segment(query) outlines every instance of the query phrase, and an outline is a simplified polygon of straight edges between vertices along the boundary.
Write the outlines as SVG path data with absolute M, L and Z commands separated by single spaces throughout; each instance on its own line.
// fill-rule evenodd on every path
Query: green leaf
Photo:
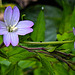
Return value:
M 8 66 L 12 63 L 6 60 L 3 61 L 0 61 L 0 65 L 1 64 Z
M 71 70 L 69 71 L 69 75 L 75 75 L 75 71 Z
M 46 46 L 47 50 L 47 51 L 52 52 L 54 51 L 56 47 L 50 45 Z
M 24 49 L 17 47 L 8 46 L 10 47 L 6 48 L 8 47 L 3 48 L 6 50 L 7 49 L 7 51 L 6 51 L 7 53 L 6 52 L 7 55 L 9 57 L 20 53 L 26 51 Z
M 72 29 L 73 27 L 71 27 L 72 25 L 70 24 L 70 18 L 72 17 L 70 15 L 71 15 L 73 10 L 72 9 L 74 9 L 72 8 L 71 1 L 68 0 L 56 0 L 59 4 L 62 5 L 63 11 L 62 12 L 63 12 L 63 16 L 62 17 L 61 23 L 59 27 L 59 31 L 61 34 L 65 32 L 72 31 Z M 68 8 L 68 9 L 67 8 Z M 67 10 L 67 11 L 66 11 Z
M 1 57 L 0 58 L 0 64 L 7 66 L 8 66 L 12 63 L 7 60 Z
M 63 35 L 57 34 L 57 38 L 60 42 L 61 41 L 68 39 L 69 37 L 68 33 L 64 33 Z
M 47 71 L 45 70 L 47 69 L 42 68 L 38 68 L 34 70 L 34 75 L 49 75 Z
M 23 75 L 22 71 L 18 65 L 19 64 L 14 64 L 16 65 L 11 65 L 7 70 L 4 75 Z
M 74 8 L 71 18 L 70 17 L 71 28 L 75 27 L 75 8 Z
M 72 0 L 70 1 L 69 0 L 56 0 L 62 7 L 63 8 L 64 17 L 68 15 L 72 12 L 72 5 L 71 2 Z M 67 9 L 67 8 L 69 8 Z M 66 11 L 66 10 L 68 10 Z
M 32 67 L 36 62 L 35 61 L 27 60 L 23 60 L 19 62 L 18 65 L 23 69 L 30 67 Z
M 68 49 L 68 53 L 71 52 L 74 47 L 74 43 L 67 43 L 69 44 L 64 44 L 62 45 L 58 48 L 59 50 L 64 49 Z
M 2 36 L 0 36 L 0 45 L 3 41 Z
M 15 63 L 28 57 L 30 57 L 36 54 L 26 51 L 25 51 L 23 52 L 22 52 L 18 54 L 13 55 L 9 57 L 9 61 L 13 62 L 14 63 Z
M 55 74 L 51 65 L 47 58 L 42 54 L 38 53 L 38 54 L 40 57 L 41 62 L 43 67 L 51 74 L 49 75 L 55 75 Z
M 56 34 L 57 36 L 56 30 L 59 25 L 60 22 L 62 17 L 62 13 L 61 10 L 55 7 L 49 6 L 45 6 L 45 10 L 44 11 L 45 15 L 46 25 L 45 37 L 45 41 L 55 41 L 56 39 Z
M 0 71 L 1 71 L 0 75 L 5 75 L 6 69 L 7 71 L 8 66 L 2 64 L 0 65 L 1 69 Z
M 45 33 L 45 41 L 55 41 L 56 40 L 56 36 L 57 32 L 56 34 L 56 28 L 59 27 L 60 22 L 62 18 L 62 11 L 59 9 L 55 7 L 51 6 L 45 5 L 44 12 L 46 24 L 45 27 L 46 28 Z M 26 9 L 24 9 L 26 10 L 21 12 L 24 14 L 26 14 L 26 18 L 25 16 L 24 19 L 28 19 L 33 21 L 35 23 L 37 20 L 37 15 L 38 15 L 40 11 L 40 7 L 41 9 L 42 5 L 34 5 L 36 6 L 31 6 Z M 35 35 L 37 35 L 36 33 Z M 34 24 L 34 26 L 35 26 L 35 25 Z M 34 27 L 33 26 L 33 28 L 34 28 Z M 42 28 L 43 30 L 43 27 Z M 31 34 L 32 34 L 32 33 L 31 32 Z
M 35 41 L 39 42 L 40 41 L 44 41 L 45 37 L 45 23 L 44 14 L 43 10 L 41 10 L 38 17 L 33 29 L 34 30 L 31 35 L 32 40 Z
M 57 64 L 53 64 L 55 75 L 69 75 L 69 72 L 68 74 L 66 67 L 67 69 L 67 65 L 62 66 L 64 65 L 60 63 L 55 63 Z

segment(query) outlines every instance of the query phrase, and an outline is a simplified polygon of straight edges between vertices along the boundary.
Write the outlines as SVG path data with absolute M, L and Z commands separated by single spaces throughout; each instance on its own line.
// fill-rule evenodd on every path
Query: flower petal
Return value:
M 17 7 L 16 5 L 13 9 L 12 13 L 11 24 L 12 25 L 16 25 L 18 23 L 20 15 L 20 12 L 18 8 Z
M 73 32 L 75 36 L 75 28 L 73 26 Z
M 16 34 L 21 35 L 25 35 L 34 31 L 33 30 L 32 28 L 25 28 L 23 29 L 18 29 L 18 32 L 17 30 Z
M 0 30 L 2 28 L 6 28 L 6 24 L 4 22 L 0 21 Z
M 7 26 L 11 24 L 10 23 L 12 15 L 12 9 L 9 5 L 5 10 L 4 15 L 4 20 Z
M 3 38 L 4 44 L 8 47 L 10 44 L 10 33 L 8 33 L 4 35 Z
M 1 28 L 0 31 L 0 35 L 3 35 L 8 33 L 8 32 L 5 28 Z
M 11 33 L 11 38 L 10 36 L 11 42 L 11 44 L 14 46 L 18 45 L 19 39 L 17 34 L 15 33 Z
M 20 21 L 16 27 L 20 28 L 24 28 L 31 27 L 35 24 L 31 21 L 27 20 L 23 21 Z

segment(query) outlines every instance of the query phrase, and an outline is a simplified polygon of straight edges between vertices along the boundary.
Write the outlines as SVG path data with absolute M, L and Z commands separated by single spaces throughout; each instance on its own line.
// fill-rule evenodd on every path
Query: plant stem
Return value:
M 69 56 L 74 57 L 75 57 L 75 56 L 70 55 L 72 54 L 68 54 L 61 52 L 57 51 L 49 52 L 46 50 L 47 49 L 42 47 L 38 48 L 30 48 L 23 46 L 19 45 L 17 46 L 25 49 L 31 52 L 36 52 L 36 51 L 33 50 L 38 50 L 37 52 L 44 53 L 45 54 L 53 56 L 53 57 L 66 63 L 71 69 L 75 71 L 75 70 L 72 66 L 72 63 L 71 63 L 64 59 L 60 56 L 56 53 L 58 53 L 63 55 L 67 57 L 71 57 Z M 42 51 L 38 51 L 40 50 L 44 50 Z
M 27 50 L 32 50 L 30 51 L 35 50 L 42 50 L 48 52 L 47 49 L 48 48 L 39 47 L 41 48 L 36 47 L 38 48 L 29 48 L 24 46 L 18 45 L 16 46 L 23 48 Z M 71 57 L 75 57 L 75 55 L 68 54 L 58 51 L 52 51 L 54 52 L 49 52 L 52 53 L 57 54 L 58 53 L 65 56 Z
M 71 63 L 67 61 L 61 57 L 55 54 L 42 51 L 36 51 L 38 52 L 50 55 L 59 60 L 67 64 L 71 69 L 75 71 L 75 68 L 72 67 L 72 61 Z
M 39 48 L 29 48 L 24 46 L 18 45 L 17 46 L 25 49 L 31 52 L 34 50 L 42 50 L 46 51 L 46 48 L 41 47 Z
M 58 41 L 46 42 L 24 42 L 24 44 L 32 44 L 41 45 L 54 44 L 58 44 L 71 43 L 75 41 L 73 40 L 69 41 Z

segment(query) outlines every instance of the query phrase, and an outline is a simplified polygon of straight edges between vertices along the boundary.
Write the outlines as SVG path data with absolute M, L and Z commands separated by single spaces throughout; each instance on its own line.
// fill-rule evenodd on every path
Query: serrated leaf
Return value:
M 55 74 L 51 65 L 47 58 L 42 54 L 38 53 L 38 54 L 40 57 L 41 62 L 43 67 L 51 74 L 49 75 L 55 75 Z
M 56 47 L 50 45 L 46 46 L 47 50 L 47 51 L 52 52 L 54 51 Z
M 69 39 L 69 37 L 68 33 L 65 33 L 61 35 L 59 34 L 57 34 L 57 38 L 59 41 L 63 41 L 64 40 Z
M 12 63 L 7 60 L 1 57 L 0 58 L 0 64 L 7 66 L 8 66 Z
M 69 44 L 64 44 L 59 47 L 58 49 L 68 49 L 68 53 L 71 52 L 74 47 L 73 48 L 73 43 L 67 43 Z
M 30 67 L 32 67 L 36 62 L 35 61 L 27 60 L 23 60 L 19 62 L 18 65 L 23 69 Z
M 67 69 L 64 69 L 66 68 L 62 65 L 64 64 L 58 63 L 57 64 L 53 64 L 55 75 L 69 75 L 69 72 L 68 74 Z M 65 66 L 67 67 L 66 64 Z
M 23 75 L 22 71 L 18 65 L 19 64 L 14 64 L 16 65 L 11 65 L 7 70 L 4 75 Z
M 45 69 L 41 68 L 38 68 L 34 70 L 34 75 L 50 75 L 48 73 Z
M 33 29 L 34 30 L 31 35 L 32 40 L 35 41 L 39 42 L 40 41 L 44 41 L 45 37 L 45 24 L 44 13 L 42 9 L 39 14 L 36 22 Z
M 36 54 L 26 51 L 24 52 L 22 52 L 18 54 L 13 55 L 9 57 L 9 61 L 13 62 L 14 63 L 15 63 L 28 57 L 35 55 Z
M 4 75 L 5 71 L 7 70 L 8 66 L 1 64 L 0 65 L 1 69 L 0 70 L 1 71 L 0 74 L 0 75 Z

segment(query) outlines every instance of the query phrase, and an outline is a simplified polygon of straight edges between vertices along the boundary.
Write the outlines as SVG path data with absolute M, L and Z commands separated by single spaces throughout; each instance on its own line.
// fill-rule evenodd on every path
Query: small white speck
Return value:
M 44 7 L 42 7 L 42 10 L 44 10 Z

